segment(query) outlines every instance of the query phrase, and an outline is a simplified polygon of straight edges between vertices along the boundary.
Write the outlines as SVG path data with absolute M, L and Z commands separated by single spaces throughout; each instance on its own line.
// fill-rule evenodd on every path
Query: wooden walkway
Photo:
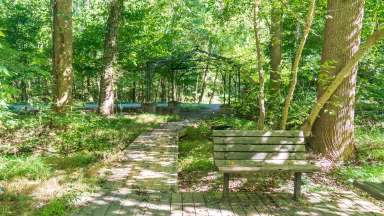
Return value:
M 335 216 L 365 216 L 384 215 L 384 211 L 371 203 L 360 199 L 356 195 L 350 194 L 342 194 L 338 193 L 326 194 L 316 193 L 309 195 L 298 203 L 291 199 L 292 194 L 278 193 L 230 193 L 229 198 L 224 200 L 219 192 L 189 193 L 174 193 L 166 192 L 148 193 L 144 191 L 130 191 L 126 190 L 96 198 L 89 207 L 73 215 L 92 215 L 101 216 L 124 215 L 157 215 L 188 216 L 216 216 L 277 215 L 307 215 L 320 216 L 324 215 Z
M 184 128 L 190 122 L 179 122 L 175 123 L 166 123 L 161 127 L 139 136 L 127 149 L 126 159 L 116 167 L 108 170 L 107 182 L 116 186 L 97 193 L 79 198 L 80 207 L 71 214 L 83 216 L 90 215 L 101 216 L 124 215 L 164 215 L 187 216 L 201 216 L 274 215 L 328 215 L 332 216 L 363 215 L 384 215 L 382 209 L 371 203 L 360 199 L 357 195 L 350 193 L 345 194 L 320 192 L 306 194 L 304 198 L 299 202 L 292 201 L 291 194 L 277 193 L 230 193 L 229 199 L 222 199 L 220 192 L 184 193 L 177 191 L 177 172 L 176 167 L 178 148 L 177 141 Z
M 363 182 L 355 181 L 354 184 L 357 187 L 371 195 L 373 197 L 377 199 L 382 200 L 384 201 L 384 182 L 380 183 L 370 182 Z

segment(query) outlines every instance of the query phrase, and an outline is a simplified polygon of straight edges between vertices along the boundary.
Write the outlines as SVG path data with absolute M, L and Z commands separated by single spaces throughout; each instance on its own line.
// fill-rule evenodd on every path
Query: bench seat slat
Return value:
M 214 152 L 214 158 L 218 160 L 225 160 L 223 159 L 230 160 L 260 160 L 264 159 L 271 160 L 299 160 L 305 160 L 307 156 L 305 152 L 296 152 L 292 153 L 288 152 Z
M 257 172 L 278 171 L 282 171 L 303 172 L 312 172 L 319 171 L 320 167 L 314 164 L 311 164 L 307 165 L 277 165 L 279 166 L 273 165 L 258 167 L 253 167 L 255 166 L 248 167 L 244 166 L 240 167 L 234 167 L 218 166 L 219 171 L 223 172 L 224 173 L 238 173 Z
M 284 137 L 286 138 L 278 137 L 214 137 L 213 140 L 215 144 L 305 144 L 305 141 L 303 137 Z
M 270 137 L 304 137 L 303 131 L 299 130 L 275 130 L 271 131 L 251 130 L 214 130 L 213 132 L 213 136 L 216 137 L 261 137 L 259 136 L 265 137 L 263 136 Z
M 313 164 L 308 160 L 274 160 L 270 159 L 272 160 L 215 160 L 215 165 L 219 167 L 253 167 L 253 166 L 257 167 L 273 165 L 273 166 L 290 165 L 308 165 Z
M 297 151 L 301 152 L 305 151 L 305 145 L 275 145 L 271 144 L 265 145 L 250 145 L 236 144 L 220 145 L 216 145 L 215 143 L 214 147 L 214 151 L 228 151 L 249 152 L 258 152 L 256 151 L 263 152 L 297 152 Z

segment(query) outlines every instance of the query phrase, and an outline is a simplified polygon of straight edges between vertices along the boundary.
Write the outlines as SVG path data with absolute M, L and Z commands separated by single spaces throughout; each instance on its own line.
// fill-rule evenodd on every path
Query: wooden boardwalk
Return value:
M 384 215 L 384 212 L 378 207 L 369 202 L 362 200 L 351 194 L 343 194 L 337 193 L 327 194 L 316 193 L 309 195 L 298 203 L 291 199 L 292 194 L 278 193 L 230 193 L 229 199 L 222 199 L 221 193 L 217 192 L 191 193 L 174 193 L 166 192 L 148 193 L 141 191 L 119 191 L 119 193 L 113 193 L 99 197 L 93 201 L 91 206 L 73 215 L 92 215 L 101 216 L 124 215 L 157 215 L 192 216 L 219 216 L 272 215 L 320 215 L 335 216 L 368 215 Z
M 294 202 L 291 198 L 293 194 L 275 193 L 230 193 L 229 199 L 222 199 L 221 192 L 185 193 L 177 191 L 177 172 L 176 167 L 178 147 L 177 142 L 182 130 L 190 122 L 166 123 L 161 127 L 139 136 L 127 149 L 126 159 L 117 166 L 108 170 L 107 182 L 116 186 L 97 193 L 81 197 L 78 204 L 81 205 L 71 214 L 81 216 L 90 215 L 101 216 L 124 215 L 163 215 L 186 216 L 200 216 L 271 215 L 328 215 L 332 216 L 363 215 L 384 215 L 383 211 L 377 206 L 360 198 L 352 193 L 342 194 L 338 193 L 314 192 L 309 193 L 299 202 Z
M 355 181 L 354 184 L 357 187 L 371 195 L 373 197 L 384 201 L 384 182 L 380 183 L 370 182 L 363 182 Z

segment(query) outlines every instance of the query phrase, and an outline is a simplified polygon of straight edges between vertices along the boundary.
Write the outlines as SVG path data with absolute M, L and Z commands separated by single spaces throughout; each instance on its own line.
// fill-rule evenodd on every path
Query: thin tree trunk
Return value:
M 176 81 L 175 72 L 173 69 L 172 73 L 171 88 L 171 101 L 176 101 Z
M 271 36 L 271 68 L 270 79 L 271 81 L 270 92 L 278 98 L 280 92 L 281 80 L 281 72 L 282 50 L 282 12 L 282 7 L 280 1 L 275 0 L 271 2 L 273 3 L 271 13 L 271 28 L 270 32 Z
M 255 0 L 254 9 L 253 19 L 254 29 L 254 34 L 256 46 L 257 54 L 257 68 L 259 79 L 259 112 L 258 127 L 259 131 L 264 129 L 265 115 L 266 115 L 264 97 L 264 86 L 265 82 L 264 80 L 263 61 L 262 50 L 259 35 L 259 12 L 260 0 Z
M 132 93 L 131 97 L 131 101 L 134 103 L 136 103 L 136 81 L 134 81 L 133 84 Z
M 161 78 L 160 82 L 161 90 L 161 94 L 160 99 L 161 97 L 161 102 L 165 102 L 166 100 L 166 84 L 164 78 Z
M 361 29 L 364 12 L 364 0 L 328 0 L 328 14 L 325 27 L 322 57 L 322 66 L 319 74 L 318 87 L 318 98 L 320 99 L 329 85 L 359 50 Z M 334 160 L 347 159 L 353 154 L 354 148 L 354 111 L 356 84 L 357 60 L 348 69 L 347 73 L 348 75 L 344 80 L 337 88 L 324 106 L 315 122 L 313 129 L 313 136 L 310 140 L 314 151 Z
M 211 104 L 215 93 L 216 87 L 216 83 L 218 75 L 217 71 L 214 78 L 213 87 L 209 101 L 209 104 Z
M 53 16 L 53 32 L 52 36 L 53 40 L 53 64 L 54 86 L 53 91 L 54 95 L 54 99 L 53 108 L 56 112 L 64 112 L 66 108 L 69 104 L 71 100 L 72 87 L 73 77 L 73 71 L 72 64 L 73 54 L 72 43 L 73 39 L 72 32 L 72 0 L 52 0 Z
M 103 115 L 109 115 L 113 114 L 114 102 L 114 89 L 116 72 L 117 54 L 117 45 L 118 29 L 122 10 L 123 6 L 123 0 L 111 0 L 109 17 L 107 23 L 107 30 L 105 38 L 104 55 L 104 67 L 103 71 L 100 85 L 99 108 L 98 112 Z
M 231 79 L 232 81 L 232 77 L 231 73 L 228 73 L 228 103 L 230 106 L 231 102 L 231 93 L 232 87 L 231 89 L 232 84 Z
M 312 108 L 311 112 L 306 121 L 303 127 L 306 136 L 310 136 L 311 130 L 313 125 L 324 106 L 332 96 L 338 88 L 354 71 L 352 70 L 358 62 L 360 60 L 364 57 L 372 47 L 376 45 L 379 41 L 384 39 L 384 28 L 381 28 L 373 33 L 367 40 L 353 56 L 345 65 L 336 76 L 332 82 L 325 90 L 323 94 L 319 97 L 317 101 Z
M 195 86 L 194 99 L 194 103 L 197 103 L 198 101 L 198 91 L 200 84 L 200 72 L 199 74 L 198 72 L 196 81 Z
M 225 72 L 223 73 L 222 74 L 223 88 L 223 94 L 224 104 L 226 104 L 226 72 Z
M 199 98 L 198 103 L 201 103 L 205 92 L 206 86 L 206 80 L 209 68 L 209 59 L 206 66 L 206 67 L 204 71 L 204 72 L 201 85 L 201 89 Z
M 282 115 L 281 129 L 284 130 L 286 129 L 286 123 L 288 118 L 289 110 L 290 105 L 293 97 L 297 82 L 297 73 L 302 54 L 308 35 L 311 29 L 312 24 L 315 12 L 315 8 L 316 0 L 311 0 L 309 8 L 305 26 L 303 34 L 303 36 L 297 49 L 296 52 L 295 58 L 291 68 L 291 80 L 289 90 L 287 95 L 285 99 L 285 103 Z

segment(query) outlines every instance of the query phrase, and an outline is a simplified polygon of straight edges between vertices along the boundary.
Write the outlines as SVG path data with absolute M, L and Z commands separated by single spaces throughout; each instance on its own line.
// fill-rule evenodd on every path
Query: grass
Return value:
M 179 151 L 178 172 L 188 172 L 201 171 L 206 172 L 214 169 L 212 154 L 213 150 L 213 143 L 209 139 L 210 132 L 207 124 L 203 121 L 197 123 L 194 127 L 190 127 L 186 129 L 186 134 L 183 138 L 179 143 Z
M 45 163 L 43 157 L 36 157 L 0 157 L 0 180 L 11 180 L 14 178 L 23 177 L 34 180 L 39 179 L 46 179 L 52 175 L 52 169 L 49 165 Z
M 178 120 L 175 116 L 149 114 L 129 115 L 118 115 L 108 118 L 91 113 L 76 111 L 61 115 L 47 112 L 33 115 L 11 115 L 1 120 L 0 141 L 0 215 L 65 215 L 71 207 L 76 196 L 83 192 L 95 190 L 102 187 L 108 186 L 102 176 L 99 175 L 98 171 L 111 165 L 123 155 L 122 151 L 140 134 L 151 129 L 164 122 Z
M 183 138 L 179 143 L 179 152 L 178 171 L 182 173 L 185 172 L 189 173 L 197 171 L 202 172 L 207 172 L 212 171 L 216 169 L 214 165 L 213 158 L 213 143 L 210 139 L 211 133 L 212 128 L 224 126 L 236 129 L 256 129 L 256 122 L 235 117 L 226 117 L 220 117 L 208 120 L 203 121 L 199 121 L 195 126 L 187 128 L 186 134 Z
M 360 181 L 379 182 L 384 182 L 384 128 L 378 127 L 357 127 L 356 134 L 357 149 L 356 154 L 356 158 L 345 165 L 338 168 L 335 172 L 336 176 L 341 180 L 348 183 L 352 183 L 356 180 Z

